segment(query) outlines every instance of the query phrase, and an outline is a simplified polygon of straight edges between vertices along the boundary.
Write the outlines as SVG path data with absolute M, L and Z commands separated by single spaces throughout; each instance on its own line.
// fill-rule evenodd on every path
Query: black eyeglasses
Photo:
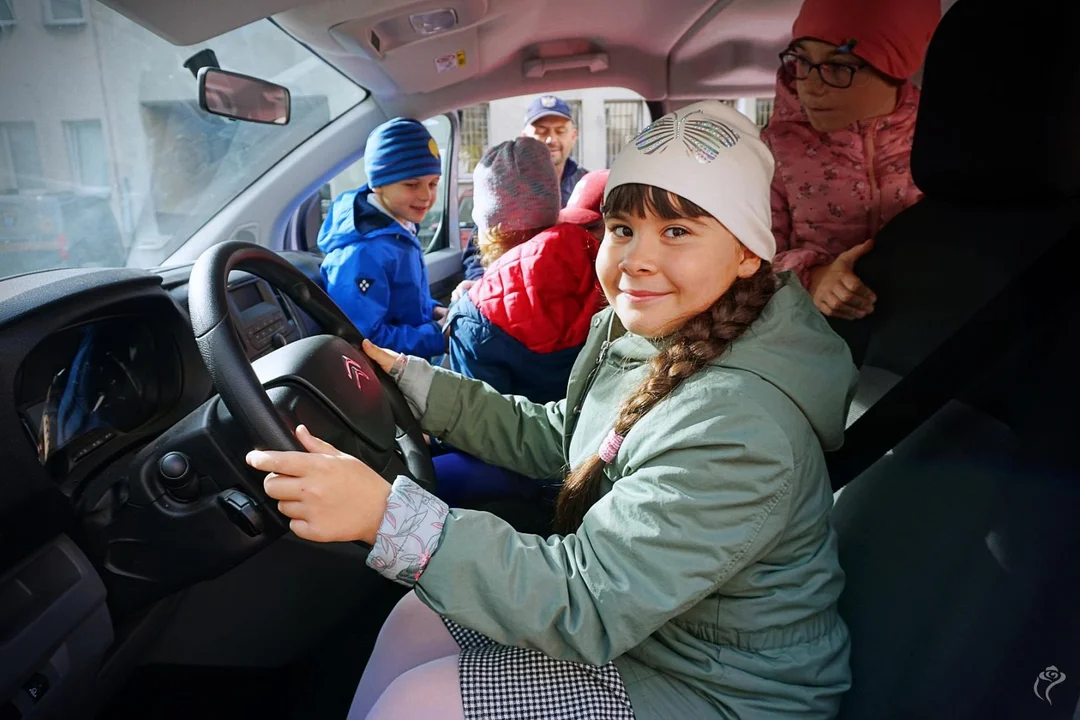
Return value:
M 785 51 L 779 55 L 784 72 L 797 80 L 806 80 L 812 71 L 816 69 L 824 84 L 840 89 L 844 89 L 851 86 L 856 72 L 866 67 L 865 63 L 858 65 L 834 62 L 813 63 L 807 58 L 795 52 Z

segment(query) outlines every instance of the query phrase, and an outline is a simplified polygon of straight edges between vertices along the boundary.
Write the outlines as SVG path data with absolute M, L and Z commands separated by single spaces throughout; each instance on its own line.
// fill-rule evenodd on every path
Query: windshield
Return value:
M 306 139 L 365 98 L 368 94 L 271 22 L 260 21 L 191 47 L 177 47 L 97 2 L 52 3 L 48 0 L 0 0 L 12 10 L 0 27 L 0 277 L 46 268 L 100 266 L 156 267 L 243 190 Z M 293 95 L 290 124 L 278 126 L 233 121 L 208 114 L 199 108 L 196 78 L 183 64 L 194 55 L 209 48 L 222 68 L 284 84 Z

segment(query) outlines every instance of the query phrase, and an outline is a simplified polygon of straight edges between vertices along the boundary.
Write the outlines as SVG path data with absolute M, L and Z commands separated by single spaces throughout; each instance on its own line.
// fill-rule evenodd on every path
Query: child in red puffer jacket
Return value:
M 601 242 L 579 224 L 560 223 L 560 197 L 558 180 L 547 149 L 537 140 L 521 137 L 489 149 L 474 172 L 474 218 L 477 223 L 478 246 L 486 268 L 483 276 L 452 308 L 447 322 L 451 370 L 487 382 L 501 393 L 520 395 L 541 403 L 564 398 L 571 368 L 589 331 L 591 317 L 601 309 L 603 302 L 593 265 Z

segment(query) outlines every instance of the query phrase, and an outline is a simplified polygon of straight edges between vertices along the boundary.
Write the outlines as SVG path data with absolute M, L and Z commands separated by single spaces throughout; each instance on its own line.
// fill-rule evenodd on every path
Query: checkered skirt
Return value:
M 482 634 L 463 627 L 444 617 L 443 622 L 461 649 L 459 660 L 460 687 L 465 720 L 634 720 L 634 714 L 621 677 L 613 663 L 597 666 L 553 659 L 536 650 L 501 645 Z

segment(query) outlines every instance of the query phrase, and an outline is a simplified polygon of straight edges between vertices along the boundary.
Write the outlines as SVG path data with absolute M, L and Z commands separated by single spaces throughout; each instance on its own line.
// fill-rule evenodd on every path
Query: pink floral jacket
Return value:
M 813 129 L 797 98 L 793 83 L 781 75 L 778 79 L 774 113 L 761 137 L 775 155 L 776 165 L 771 196 L 773 230 L 778 253 L 774 260 L 775 270 L 794 270 L 808 288 L 810 269 L 832 262 L 839 254 L 875 236 L 885 223 L 923 196 L 914 184 L 910 172 L 910 155 L 920 91 L 909 82 L 901 87 L 897 108 L 891 114 L 862 121 L 840 131 L 824 134 Z

